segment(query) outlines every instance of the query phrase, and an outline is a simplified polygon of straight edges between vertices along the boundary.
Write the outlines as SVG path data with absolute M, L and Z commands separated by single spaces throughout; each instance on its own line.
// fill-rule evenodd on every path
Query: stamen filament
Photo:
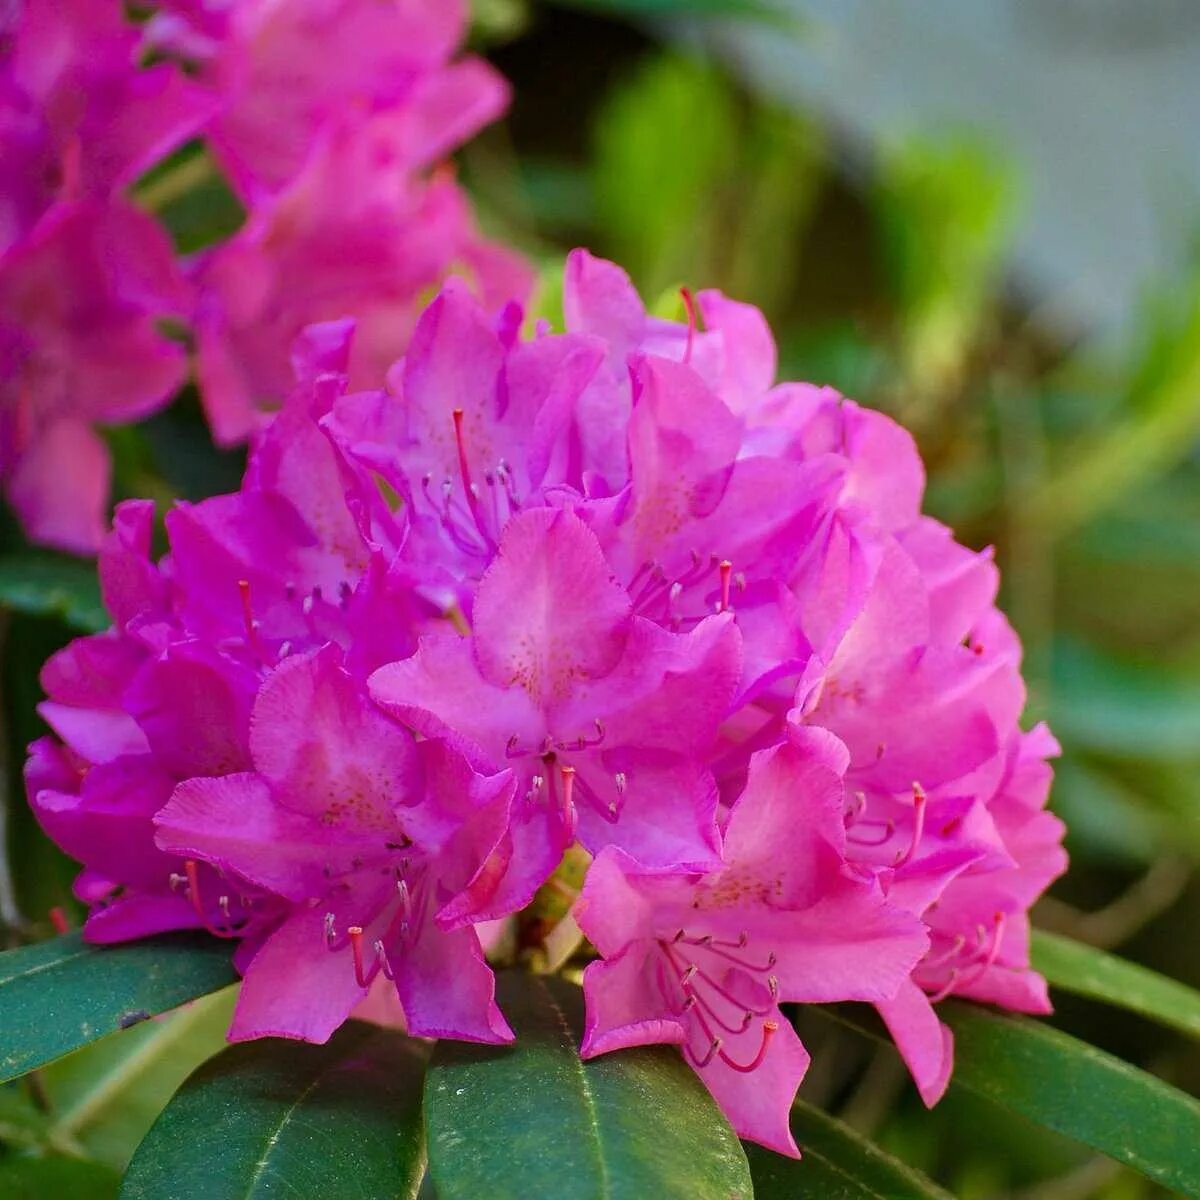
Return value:
M 764 1061 L 768 1048 L 771 1039 L 778 1029 L 778 1024 L 774 1021 L 764 1021 L 762 1028 L 762 1039 L 757 1053 L 749 1063 L 740 1063 L 733 1059 L 722 1050 L 718 1050 L 719 1056 L 724 1063 L 732 1069 L 741 1073 L 750 1073 L 757 1069 Z
M 914 782 L 913 787 L 914 811 L 914 823 L 911 840 L 907 850 L 899 854 L 894 865 L 898 867 L 904 865 L 910 861 L 916 853 L 923 835 L 927 800 L 926 794 L 919 783 Z

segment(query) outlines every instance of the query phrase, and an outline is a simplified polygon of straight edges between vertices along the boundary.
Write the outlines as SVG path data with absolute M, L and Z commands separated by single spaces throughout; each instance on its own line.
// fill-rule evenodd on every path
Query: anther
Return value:
M 626 790 L 627 784 L 627 775 L 623 772 L 617 772 L 614 776 L 614 782 L 616 790 L 619 796 L 623 796 Z
M 332 911 L 324 913 L 324 935 L 327 947 L 331 949 L 336 937 L 335 915 Z
M 233 933 L 215 926 L 210 922 L 204 908 L 200 891 L 198 865 L 194 860 L 186 860 L 184 864 L 188 895 L 191 904 L 204 929 L 215 936 L 228 938 L 235 936 Z
M 385 949 L 382 940 L 376 940 L 373 944 L 373 948 L 380 970 L 386 979 L 393 981 L 395 977 L 391 969 Z
M 697 1069 L 702 1069 L 708 1066 L 716 1055 L 721 1052 L 722 1040 L 719 1036 L 711 1040 L 707 1053 L 702 1057 L 695 1055 L 689 1047 L 684 1046 L 684 1051 Z
M 51 923 L 56 932 L 61 935 L 67 933 L 70 929 L 70 924 L 61 906 L 52 906 L 48 912 L 48 916 Z

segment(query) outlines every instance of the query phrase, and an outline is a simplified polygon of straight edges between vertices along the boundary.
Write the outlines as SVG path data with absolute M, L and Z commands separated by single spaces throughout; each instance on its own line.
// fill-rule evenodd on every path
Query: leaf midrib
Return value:
M 267 1138 L 262 1153 L 256 1161 L 244 1194 L 247 1200 L 252 1199 L 268 1165 L 272 1151 L 277 1144 L 284 1130 L 297 1110 L 327 1076 L 343 1066 L 345 1055 L 341 1053 L 337 1058 L 322 1064 L 309 1082 L 280 1116 L 275 1128 Z M 368 1033 L 359 1037 L 354 1048 L 359 1048 L 365 1042 L 372 1040 L 373 1034 Z
M 600 1195 L 608 1200 L 613 1196 L 605 1158 L 599 1120 L 594 1099 L 592 1095 L 583 1061 L 577 1052 L 568 1056 L 578 1074 L 592 1132 L 594 1136 L 596 1158 L 599 1166 Z M 544 994 L 559 1024 L 569 1049 L 575 1051 L 574 1035 L 564 1010 L 541 977 L 534 977 L 537 984 Z
M 95 952 L 93 948 L 85 944 L 72 953 L 54 958 L 13 974 L 0 978 L 0 990 L 10 984 L 28 979 L 46 970 L 51 970 L 69 963 L 79 958 L 85 957 Z

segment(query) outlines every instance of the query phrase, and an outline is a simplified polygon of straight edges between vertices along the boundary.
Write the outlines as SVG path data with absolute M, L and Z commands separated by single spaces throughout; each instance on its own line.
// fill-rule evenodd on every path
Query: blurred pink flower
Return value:
M 290 352 L 294 340 L 309 324 L 351 317 L 357 330 L 347 370 L 352 388 L 378 386 L 391 363 L 405 351 L 419 312 L 421 296 L 453 270 L 467 272 L 483 301 L 493 308 L 528 291 L 530 273 L 518 257 L 486 242 L 477 234 L 463 193 L 448 176 L 426 180 L 411 172 L 398 124 L 386 114 L 358 124 L 325 129 L 300 173 L 280 193 L 255 205 L 245 226 L 232 239 L 201 256 L 194 272 L 200 295 L 196 320 L 197 368 L 206 412 L 218 443 L 240 442 L 267 422 L 291 387 Z
M 28 235 L 0 257 L 0 475 L 7 495 L 32 540 L 79 553 L 93 553 L 101 542 L 108 505 L 110 459 L 96 425 L 126 423 L 148 415 L 167 401 L 186 376 L 184 349 L 159 331 L 159 319 L 186 314 L 190 294 L 176 271 L 166 234 L 146 215 L 118 203 L 78 202 L 54 206 Z

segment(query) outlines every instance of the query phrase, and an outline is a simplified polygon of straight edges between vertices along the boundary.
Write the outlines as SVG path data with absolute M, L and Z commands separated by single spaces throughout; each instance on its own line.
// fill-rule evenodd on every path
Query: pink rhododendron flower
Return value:
M 732 806 L 724 827 L 724 864 L 706 874 L 646 873 L 614 847 L 605 850 L 590 869 L 576 917 L 604 959 L 587 967 L 584 982 L 589 1017 L 582 1051 L 585 1057 L 632 1045 L 676 1042 L 740 1134 L 785 1153 L 797 1153 L 787 1121 L 792 1099 L 809 1057 L 778 1006 L 781 1001 L 883 1000 L 893 996 L 929 943 L 919 920 L 887 902 L 878 886 L 857 878 L 845 863 L 842 780 L 816 755 L 786 744 L 752 756 L 745 790 Z
M 438 920 L 460 893 L 488 884 L 479 878 L 497 841 L 505 835 L 514 782 L 511 772 L 482 777 L 442 741 L 413 742 L 412 735 L 381 713 L 339 663 L 337 649 L 330 645 L 310 655 L 291 657 L 271 675 L 256 699 L 250 743 L 255 771 L 192 779 L 179 786 L 157 819 L 159 845 L 179 854 L 201 857 L 290 901 L 287 916 L 250 960 L 230 1035 L 233 1041 L 270 1035 L 324 1042 L 365 996 L 377 972 L 393 979 L 410 1033 L 488 1041 L 511 1040 L 512 1035 L 494 1002 L 494 982 L 473 928 Z M 312 953 L 323 938 L 327 953 Z
M 0 477 L 9 500 L 33 540 L 75 552 L 94 552 L 102 536 L 108 501 L 110 464 L 108 451 L 94 426 L 123 423 L 145 416 L 164 404 L 184 379 L 186 367 L 183 349 L 160 333 L 158 319 L 186 312 L 189 294 L 175 267 L 166 235 L 149 217 L 125 205 L 82 202 L 58 205 L 43 217 L 34 230 L 0 257 Z
M 696 297 L 705 328 L 650 318 L 621 270 L 579 251 L 567 261 L 565 334 L 523 330 L 521 305 L 486 302 L 452 281 L 417 319 L 405 357 L 386 368 L 385 322 L 331 320 L 273 340 L 271 373 L 295 372 L 277 416 L 256 439 L 242 489 L 167 514 L 170 553 L 157 567 L 146 559 L 149 509 L 123 507 L 101 566 L 115 631 L 76 643 L 47 667 L 45 715 L 62 742 L 36 745 L 29 770 L 34 802 L 49 832 L 85 861 L 80 894 L 111 900 L 89 919 L 88 936 L 104 936 L 105 914 L 132 903 L 237 937 L 245 983 L 232 1036 L 327 1037 L 357 1004 L 398 1008 L 411 1031 L 492 1041 L 508 1038 L 476 927 L 527 906 L 575 840 L 593 857 L 575 916 L 601 958 L 586 968 L 587 1056 L 646 1042 L 677 1043 L 743 1135 L 793 1154 L 787 1111 L 808 1059 L 778 1004 L 857 999 L 877 1006 L 930 1104 L 945 1090 L 953 1049 L 935 1006 L 952 993 L 1030 1012 L 1046 1009 L 1045 983 L 1028 967 L 1028 907 L 1064 867 L 1060 822 L 1044 810 L 1055 743 L 1042 726 L 1023 733 L 1019 642 L 995 606 L 996 566 L 920 513 L 924 474 L 913 441 L 890 420 L 821 388 L 775 382 L 775 347 L 760 313 L 712 292 Z M 111 781 L 136 766 L 149 781 L 124 791 Z

